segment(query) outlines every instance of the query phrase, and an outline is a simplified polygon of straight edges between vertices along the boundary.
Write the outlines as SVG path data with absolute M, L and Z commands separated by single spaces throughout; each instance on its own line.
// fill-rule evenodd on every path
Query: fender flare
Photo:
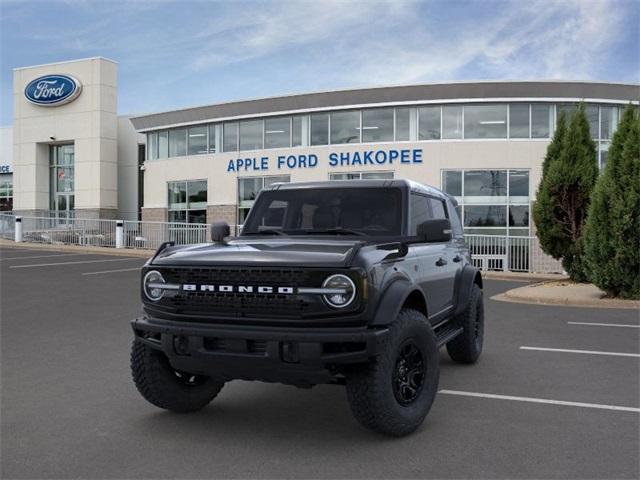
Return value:
M 466 308 L 470 297 L 472 286 L 476 283 L 482 290 L 483 286 L 482 278 L 479 269 L 471 265 L 467 264 L 463 269 L 460 275 L 458 293 L 456 301 L 456 307 L 454 315 L 460 315 Z
M 405 278 L 401 277 L 392 281 L 388 286 L 378 302 L 373 321 L 369 324 L 372 326 L 386 326 L 390 324 L 395 320 L 407 298 L 416 290 L 421 295 L 426 306 L 426 300 L 423 293 L 420 288 Z

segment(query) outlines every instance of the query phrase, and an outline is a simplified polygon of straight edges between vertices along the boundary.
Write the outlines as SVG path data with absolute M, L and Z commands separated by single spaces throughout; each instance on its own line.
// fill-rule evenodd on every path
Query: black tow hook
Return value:
M 188 337 L 184 336 L 176 336 L 173 341 L 174 347 L 175 352 L 179 355 L 189 355 L 189 341 Z

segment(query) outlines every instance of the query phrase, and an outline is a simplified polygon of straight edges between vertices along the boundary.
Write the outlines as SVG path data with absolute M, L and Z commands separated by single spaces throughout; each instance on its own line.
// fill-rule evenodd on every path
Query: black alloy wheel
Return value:
M 393 390 L 395 397 L 399 404 L 406 406 L 412 404 L 419 397 L 424 383 L 425 373 L 425 362 L 421 351 L 413 339 L 409 339 L 403 343 L 399 351 L 393 373 Z

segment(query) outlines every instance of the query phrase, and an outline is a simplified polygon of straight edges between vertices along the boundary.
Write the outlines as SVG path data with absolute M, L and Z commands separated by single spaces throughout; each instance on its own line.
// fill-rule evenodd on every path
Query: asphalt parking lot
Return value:
M 1 247 L 0 251 L 1 337 L 1 478 L 276 478 L 638 478 L 640 442 L 640 324 L 637 311 L 520 305 L 489 300 L 489 296 L 523 284 L 487 280 L 485 286 L 486 330 L 485 351 L 477 366 L 456 365 L 442 351 L 440 393 L 423 427 L 415 435 L 395 440 L 363 430 L 351 416 L 343 387 L 321 386 L 306 391 L 287 386 L 245 382 L 230 382 L 208 408 L 196 414 L 178 415 L 161 411 L 146 403 L 137 393 L 129 374 L 130 319 L 139 313 L 137 269 L 145 262 L 141 258 Z

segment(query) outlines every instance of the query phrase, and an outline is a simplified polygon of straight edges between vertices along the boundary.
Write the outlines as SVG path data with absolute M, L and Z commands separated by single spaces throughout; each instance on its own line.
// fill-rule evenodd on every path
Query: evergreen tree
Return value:
M 542 177 L 544 178 L 551 163 L 560 156 L 562 145 L 566 132 L 567 127 L 566 124 L 566 115 L 565 111 L 561 111 L 558 117 L 555 131 L 552 140 L 548 146 L 542 166 Z
M 532 217 L 536 226 L 538 236 L 542 249 L 548 254 L 557 259 L 563 256 L 564 250 L 561 248 L 563 233 L 560 225 L 554 222 L 555 210 L 550 190 L 547 184 L 549 167 L 559 159 L 566 133 L 566 117 L 563 110 L 558 117 L 555 131 L 552 139 L 547 149 L 542 166 L 542 177 L 537 190 L 536 199 L 532 207 Z
M 533 212 L 538 236 L 543 250 L 556 259 L 562 259 L 563 266 L 573 280 L 582 282 L 587 280 L 583 263 L 583 242 L 582 235 L 591 193 L 598 174 L 595 144 L 591 138 L 584 105 L 580 106 L 572 116 L 568 127 L 562 135 L 559 153 L 555 151 L 557 147 L 552 140 L 553 149 L 551 153 L 557 157 L 546 158 L 546 171 L 543 175 Z
M 585 231 L 585 258 L 588 276 L 591 281 L 609 295 L 627 298 L 640 298 L 640 119 L 635 108 L 628 106 L 625 110 L 612 141 L 605 170 L 598 180 L 593 194 Z

